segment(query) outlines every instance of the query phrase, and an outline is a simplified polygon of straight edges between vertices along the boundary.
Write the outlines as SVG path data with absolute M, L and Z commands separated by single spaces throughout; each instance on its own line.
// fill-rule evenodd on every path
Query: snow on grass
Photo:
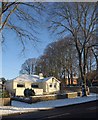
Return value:
M 86 97 L 69 98 L 55 100 L 43 101 L 35 103 L 30 104 L 22 102 L 16 101 L 12 101 L 12 106 L 0 106 L 0 115 L 5 115 L 17 113 L 22 113 L 26 112 L 35 111 L 43 109 L 51 109 L 55 107 L 64 106 L 75 104 L 84 103 L 89 101 L 93 101 L 97 99 L 98 99 L 98 94 L 91 93 L 91 94 Z

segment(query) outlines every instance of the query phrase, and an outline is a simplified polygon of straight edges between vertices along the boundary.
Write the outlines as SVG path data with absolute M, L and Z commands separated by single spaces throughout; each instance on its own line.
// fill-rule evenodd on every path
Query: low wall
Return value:
M 66 98 L 76 98 L 79 94 L 76 92 L 72 92 L 70 93 L 66 93 Z
M 0 106 L 10 106 L 11 104 L 11 98 L 0 98 Z
M 62 99 L 66 98 L 66 95 L 44 95 L 40 96 L 36 96 L 28 97 L 29 98 L 25 97 L 13 97 L 12 100 L 14 100 L 28 103 L 33 103 L 43 101 L 54 100 L 58 99 Z
M 83 94 L 80 92 L 70 92 L 72 93 L 61 94 L 57 95 L 57 94 L 46 95 L 38 96 L 34 96 L 26 98 L 27 97 L 15 97 L 11 99 L 14 100 L 24 102 L 31 104 L 32 103 L 43 101 L 53 100 L 60 99 L 73 98 L 77 98 L 75 97 L 80 96 Z

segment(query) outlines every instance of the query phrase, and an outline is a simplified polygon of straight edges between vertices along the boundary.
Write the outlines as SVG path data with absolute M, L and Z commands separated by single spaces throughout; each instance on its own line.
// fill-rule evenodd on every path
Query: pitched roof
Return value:
M 24 74 L 22 75 L 21 75 L 13 79 L 12 80 L 12 81 L 16 81 L 21 80 L 25 82 L 26 81 L 36 82 L 37 79 L 39 79 L 39 76 L 35 75 L 30 75 Z
M 14 81 L 20 81 L 20 80 L 24 82 L 28 81 L 31 82 L 45 82 L 52 78 L 56 78 L 52 76 L 53 77 L 49 77 L 41 79 L 40 78 L 38 75 L 30 75 L 24 74 L 22 75 L 21 75 L 11 80 Z M 56 79 L 59 83 L 60 81 Z
M 48 77 L 43 79 L 39 79 L 35 82 L 45 82 L 52 78 L 56 78 L 54 77 Z M 60 81 L 56 79 L 59 83 Z

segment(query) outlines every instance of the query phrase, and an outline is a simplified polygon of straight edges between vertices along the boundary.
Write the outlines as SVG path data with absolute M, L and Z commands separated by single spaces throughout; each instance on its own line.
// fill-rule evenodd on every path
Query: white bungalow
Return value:
M 25 75 L 21 75 L 15 78 L 16 79 L 8 80 L 6 83 L 6 88 L 12 95 L 19 96 L 24 96 L 24 91 L 26 88 L 33 89 L 35 91 L 35 95 L 40 95 L 52 93 L 57 92 L 59 92 L 60 88 L 60 81 L 58 80 L 54 77 L 43 78 L 43 76 L 41 75 L 37 76 L 39 75 L 29 75 L 23 74 Z
M 26 88 L 33 89 L 32 86 L 33 83 L 36 82 L 37 79 L 39 79 L 39 76 L 32 76 L 24 74 L 22 75 L 21 75 L 15 78 L 16 79 L 8 80 L 6 83 L 6 88 L 12 95 L 19 96 L 24 96 L 24 91 Z M 40 95 L 43 94 L 43 89 L 35 88 L 34 90 L 36 95 Z

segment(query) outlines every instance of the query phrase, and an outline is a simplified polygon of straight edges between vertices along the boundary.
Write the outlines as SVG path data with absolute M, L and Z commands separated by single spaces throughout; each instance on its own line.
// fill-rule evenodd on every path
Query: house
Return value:
M 4 90 L 5 88 L 5 87 L 0 77 L 0 91 Z
M 70 80 L 70 84 L 74 85 L 77 85 L 78 83 L 78 76 L 73 76 L 73 83 L 71 83 L 71 77 Z M 69 84 L 68 80 L 68 76 L 66 76 L 66 85 L 68 85 Z
M 2 89 L 2 82 L 0 78 L 0 89 Z
M 5 85 L 7 90 L 12 94 L 10 95 L 19 96 L 24 96 L 24 91 L 26 88 L 33 89 L 32 85 L 35 81 L 36 82 L 37 79 L 39 79 L 39 76 L 36 75 L 32 76 L 24 74 L 22 75 L 21 75 L 11 80 L 8 80 Z M 35 88 L 34 89 L 36 95 L 40 95 L 43 94 L 43 89 Z
M 3 88 L 1 78 L 0 80 L 0 95 L 1 95 L 2 89 Z M 0 96 L 0 97 L 1 97 L 1 96 Z
M 43 74 L 39 74 L 39 76 L 37 75 L 30 75 L 24 74 L 22 75 L 21 75 L 11 80 L 8 80 L 6 83 L 6 88 L 12 95 L 17 96 L 24 96 L 24 90 L 27 88 L 34 90 L 35 94 L 36 95 L 40 95 L 52 93 L 57 92 L 60 90 L 60 81 L 55 78 L 56 77 L 51 77 L 45 78 L 41 75 Z

